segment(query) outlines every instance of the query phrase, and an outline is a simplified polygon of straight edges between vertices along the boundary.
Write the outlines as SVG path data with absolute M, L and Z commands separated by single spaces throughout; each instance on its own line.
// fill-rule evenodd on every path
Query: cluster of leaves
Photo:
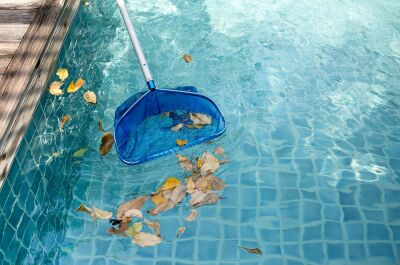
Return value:
M 58 96 L 62 95 L 64 93 L 61 87 L 63 86 L 64 82 L 69 76 L 68 70 L 64 68 L 59 68 L 56 73 L 60 81 L 53 81 L 49 88 L 49 92 L 51 95 Z M 99 150 L 101 156 L 106 155 L 111 149 L 114 142 L 113 135 L 109 132 L 104 132 Z M 74 93 L 84 86 L 85 82 L 83 78 L 78 78 L 76 82 L 71 81 L 67 89 L 67 93 Z M 83 99 L 87 102 L 93 104 L 97 104 L 97 98 L 96 94 L 92 91 L 88 90 L 83 95 Z M 65 124 L 69 122 L 73 117 L 70 115 L 64 115 L 61 119 L 59 126 L 60 130 L 63 130 Z M 73 157 L 82 157 L 86 152 L 88 148 L 82 148 L 73 153 Z M 98 127 L 99 131 L 104 131 L 100 119 L 98 122 Z M 58 151 L 52 154 L 53 157 L 58 157 L 61 155 Z

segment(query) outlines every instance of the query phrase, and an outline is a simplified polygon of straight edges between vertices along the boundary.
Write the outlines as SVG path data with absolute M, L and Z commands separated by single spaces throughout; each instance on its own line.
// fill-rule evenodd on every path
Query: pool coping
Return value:
M 43 1 L 22 40 L 12 60 L 0 81 L 0 104 L 1 108 L 0 117 L 0 190 L 4 181 L 8 174 L 21 141 L 29 125 L 42 93 L 46 90 L 45 86 L 52 71 L 64 40 L 80 4 L 80 0 L 43 0 Z

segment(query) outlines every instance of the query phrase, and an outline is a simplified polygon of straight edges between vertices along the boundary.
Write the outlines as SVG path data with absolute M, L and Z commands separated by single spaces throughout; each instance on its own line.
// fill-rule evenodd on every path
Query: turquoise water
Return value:
M 162 235 L 170 241 L 147 249 L 130 244 L 130 240 L 107 235 L 107 222 L 92 223 L 91 218 L 73 211 L 81 203 L 112 211 L 122 202 L 153 191 L 169 176 L 185 177 L 173 155 L 138 166 L 128 166 L 119 161 L 115 150 L 103 158 L 97 153 L 102 133 L 97 131 L 97 120 L 101 119 L 106 130 L 112 130 L 114 109 L 129 96 L 146 88 L 114 0 L 92 1 L 91 7 L 81 7 L 63 47 L 57 66 L 67 67 L 75 80 L 80 76 L 86 80 L 86 86 L 74 95 L 66 94 L 56 98 L 45 92 L 42 98 L 7 179 L 0 193 L 0 264 L 136 264 L 145 265 L 224 264 L 268 265 L 283 264 L 400 264 L 400 67 L 400 2 L 392 0 L 378 1 L 274 1 L 270 0 L 128 1 L 129 12 L 134 20 L 155 79 L 160 87 L 193 85 L 216 102 L 225 116 L 228 128 L 225 134 L 213 142 L 188 150 L 185 154 L 192 157 L 223 145 L 231 162 L 221 167 L 217 174 L 227 182 L 221 196 L 227 197 L 214 205 L 200 207 L 196 222 L 183 222 L 190 210 L 186 203 L 158 217 Z M 85 103 L 81 97 L 88 88 L 98 95 L 98 104 L 94 106 Z M 263 256 L 249 254 L 238 249 L 237 245 L 261 248 Z M 58 121 L 67 113 L 73 117 L 61 133 L 58 127 Z M 80 148 L 89 148 L 83 158 L 75 158 L 71 155 Z M 175 240 L 176 228 L 186 225 L 186 232 Z M 187 64 L 181 58 L 184 53 L 191 53 L 193 61 Z M 52 157 L 53 152 L 59 152 L 61 157 Z

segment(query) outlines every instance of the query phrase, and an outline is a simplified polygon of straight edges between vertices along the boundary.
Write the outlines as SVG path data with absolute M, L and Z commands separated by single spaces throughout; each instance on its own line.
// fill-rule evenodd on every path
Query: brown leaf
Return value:
M 208 125 L 212 124 L 212 118 L 209 116 L 205 114 L 201 113 L 191 113 L 190 111 L 189 116 L 193 123 L 193 125 Z
M 189 217 L 188 215 L 185 220 L 189 222 L 190 222 L 197 218 L 198 214 L 198 211 L 197 211 L 193 209 L 192 208 L 190 215 L 189 213 Z
M 203 191 L 196 190 L 195 193 L 192 194 L 192 197 L 190 201 L 189 202 L 190 205 L 195 207 L 199 207 L 203 205 L 209 204 L 213 204 L 217 202 L 220 198 L 218 194 L 209 191 L 206 193 L 201 192 Z
M 150 228 L 153 230 L 156 236 L 161 237 L 160 230 L 160 225 L 158 221 L 154 221 L 152 222 L 146 219 L 144 219 L 144 223 Z
M 77 209 L 74 210 L 77 211 L 78 211 L 86 213 L 90 215 L 93 218 L 94 222 L 97 218 L 92 209 L 91 209 L 85 205 L 81 204 Z
M 152 215 L 154 215 L 153 216 L 158 214 L 162 212 L 164 212 L 175 207 L 175 205 L 172 201 L 168 200 L 167 202 L 159 205 L 155 208 L 152 209 L 147 212 Z
M 196 188 L 200 190 L 204 193 L 206 193 L 210 188 L 211 190 L 211 185 L 208 180 L 207 177 L 203 176 L 199 178 L 196 182 Z
M 169 200 L 173 202 L 176 205 L 182 201 L 186 196 L 186 185 L 182 184 L 181 184 L 175 188 L 172 192 L 170 198 L 169 196 Z
M 197 169 L 195 164 L 184 156 L 177 154 L 176 157 L 178 158 L 180 167 L 185 170 L 191 172 L 196 171 Z
M 93 211 L 96 217 L 97 217 L 101 219 L 107 220 L 111 218 L 112 217 L 112 213 L 107 211 L 102 210 L 93 206 Z
M 219 160 L 220 165 L 222 165 L 230 162 L 230 160 L 226 159 L 222 159 L 224 160 Z
M 223 189 L 225 185 L 224 181 L 220 178 L 217 177 L 213 175 L 210 175 L 206 177 L 208 182 L 211 186 L 211 189 L 216 190 L 221 190 Z
M 126 237 L 128 236 L 123 232 L 125 231 L 120 231 L 122 230 L 117 229 L 114 227 L 110 227 L 110 229 L 109 227 L 107 231 L 109 234 L 116 235 Z
M 84 100 L 89 103 L 96 104 L 97 102 L 97 98 L 95 93 L 89 90 L 85 92 L 83 96 Z
M 223 147 L 219 146 L 215 148 L 214 153 L 223 157 L 225 157 L 225 152 Z
M 248 248 L 240 246 L 238 246 L 239 248 L 248 252 L 249 253 L 253 254 L 262 255 L 262 253 L 260 249 L 258 248 Z
M 98 120 L 98 130 L 100 131 L 104 131 L 101 120 L 99 118 Z
M 184 54 L 183 57 L 182 57 L 185 62 L 188 63 L 192 61 L 192 56 L 188 54 Z
M 132 240 L 132 242 L 142 247 L 153 246 L 158 244 L 161 242 L 161 238 L 155 235 L 147 233 L 141 232 L 139 232 L 135 234 Z
M 180 227 L 177 231 L 177 235 L 176 236 L 177 238 L 182 234 L 185 232 L 186 228 L 184 227 Z
M 63 91 L 60 89 L 63 84 L 63 82 L 53 81 L 55 82 L 52 82 L 49 89 L 49 93 L 55 96 L 59 96 L 59 95 L 63 94 Z
M 114 142 L 114 138 L 112 134 L 108 132 L 106 132 L 103 136 L 101 140 L 101 143 L 99 151 L 100 151 L 101 156 L 103 156 L 107 154 L 111 149 Z
M 187 182 L 186 189 L 187 187 L 187 192 L 191 194 L 195 191 L 196 185 L 193 180 L 192 177 L 189 177 Z
M 189 129 L 200 129 L 204 127 L 206 125 L 199 125 L 195 124 L 197 125 L 193 124 L 185 124 L 185 127 Z
M 201 168 L 201 174 L 202 176 L 206 176 L 213 173 L 219 168 L 220 164 L 218 159 L 210 153 L 209 152 L 205 152 L 202 157 L 201 159 L 203 160 L 203 164 Z
M 123 217 L 125 212 L 131 209 L 139 209 L 139 211 L 147 199 L 148 196 L 141 196 L 129 201 L 124 203 L 119 206 L 117 212 L 117 217 L 120 221 Z
M 183 123 L 180 123 L 172 127 L 171 128 L 172 131 L 177 132 L 183 127 Z
M 71 120 L 71 116 L 69 115 L 64 115 L 62 118 L 60 123 L 59 124 L 59 128 L 62 129 L 65 123 L 66 123 Z

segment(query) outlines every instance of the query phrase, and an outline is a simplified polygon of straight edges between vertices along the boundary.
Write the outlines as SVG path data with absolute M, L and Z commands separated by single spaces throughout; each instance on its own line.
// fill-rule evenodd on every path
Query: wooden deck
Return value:
M 72 20 L 79 6 L 80 0 L 0 0 L 0 189 L 4 179 L 7 175 L 22 138 L 30 122 L 32 116 L 57 57 L 63 41 Z

